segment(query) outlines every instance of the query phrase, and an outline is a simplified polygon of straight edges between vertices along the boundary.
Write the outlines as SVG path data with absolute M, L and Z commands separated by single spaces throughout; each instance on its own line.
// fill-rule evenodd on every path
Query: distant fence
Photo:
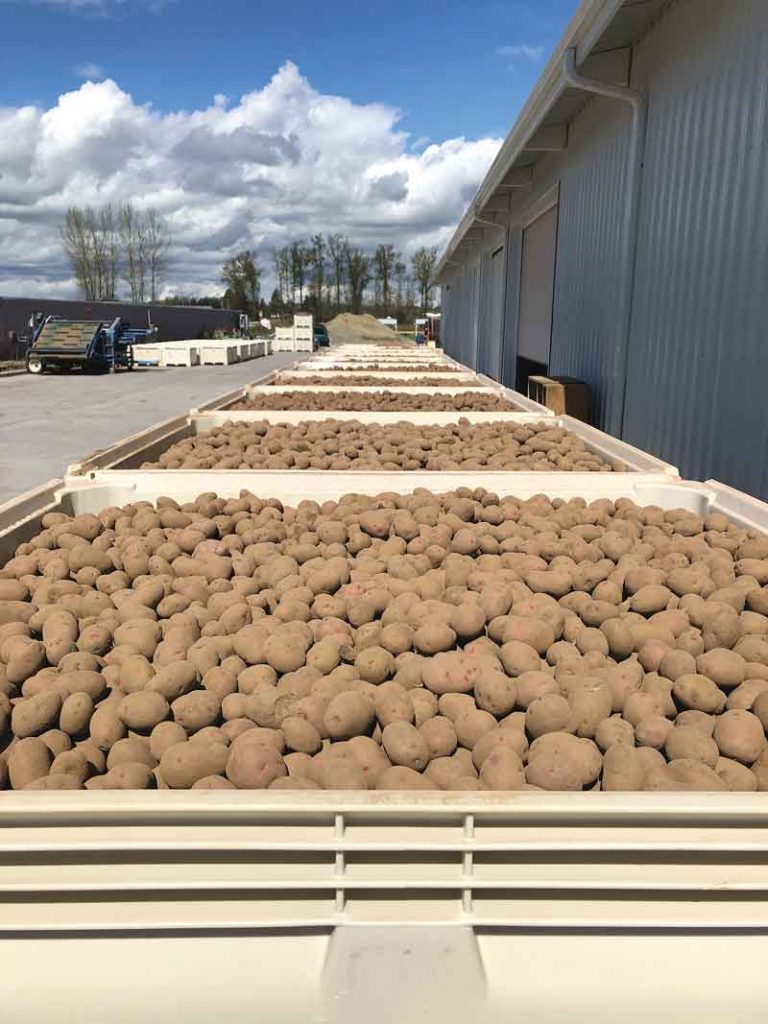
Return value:
M 239 311 L 214 309 L 200 306 L 175 306 L 159 304 L 139 304 L 116 302 L 99 302 L 56 300 L 33 298 L 0 298 L 0 360 L 16 356 L 11 347 L 10 332 L 14 331 L 20 339 L 25 332 L 32 312 L 39 312 L 46 316 L 54 314 L 70 319 L 89 319 L 111 321 L 118 316 L 137 327 L 151 324 L 157 326 L 159 340 L 170 340 L 211 336 L 215 330 L 227 329 L 236 330 L 239 324 Z

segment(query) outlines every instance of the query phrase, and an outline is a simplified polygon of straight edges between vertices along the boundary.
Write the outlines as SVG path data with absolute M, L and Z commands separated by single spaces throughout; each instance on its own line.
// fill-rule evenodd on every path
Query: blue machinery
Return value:
M 36 329 L 26 359 L 28 372 L 39 374 L 49 369 L 71 369 L 75 367 L 113 372 L 120 368 L 132 369 L 134 364 L 133 344 L 147 339 L 155 334 L 156 327 L 133 328 L 118 317 L 110 323 L 94 320 L 70 320 L 51 315 L 45 318 Z

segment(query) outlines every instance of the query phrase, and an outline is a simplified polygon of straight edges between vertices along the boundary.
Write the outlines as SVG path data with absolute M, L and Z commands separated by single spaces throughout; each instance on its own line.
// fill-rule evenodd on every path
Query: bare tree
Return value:
M 427 312 L 433 285 L 433 277 L 437 259 L 437 246 L 429 248 L 422 246 L 412 256 L 412 267 L 414 277 L 419 286 L 420 292 L 420 305 L 423 312 Z
M 167 269 L 170 244 L 170 238 L 164 221 L 155 208 L 149 208 L 145 213 L 143 221 L 145 244 L 146 266 L 149 285 L 150 299 L 153 302 L 157 300 L 159 287 L 163 275 Z
M 370 260 L 359 247 L 347 245 L 347 275 L 349 283 L 350 303 L 353 313 L 361 313 L 365 291 L 370 279 Z
M 292 242 L 290 246 L 290 261 L 292 296 L 294 302 L 297 289 L 299 293 L 299 306 L 303 305 L 307 266 L 307 250 L 302 241 L 298 240 Z
M 332 234 L 327 237 L 327 245 L 333 272 L 335 291 L 335 301 L 337 309 L 341 304 L 341 296 L 346 274 L 348 242 L 341 234 Z
M 79 207 L 73 206 L 68 209 L 63 223 L 60 228 L 60 234 L 65 251 L 69 260 L 78 285 L 83 291 L 85 299 L 92 300 L 96 297 L 95 292 L 95 282 L 90 247 L 90 234 L 88 226 L 87 210 Z
M 326 258 L 326 245 L 322 234 L 317 234 L 310 239 L 311 244 L 308 250 L 308 255 L 311 272 L 311 284 L 315 314 L 318 320 L 322 319 L 323 288 L 325 280 Z
M 108 205 L 97 211 L 90 207 L 69 207 L 59 233 L 79 287 L 83 290 L 85 298 L 90 300 L 111 299 L 115 298 L 118 261 L 118 246 L 112 207 Z
M 396 254 L 392 245 L 381 244 L 376 249 L 374 255 L 374 271 L 377 288 L 385 313 L 389 313 L 392 280 L 396 259 Z
M 122 206 L 119 213 L 119 230 L 124 259 L 124 272 L 133 302 L 144 302 L 146 287 L 147 266 L 146 235 L 143 219 L 130 201 Z

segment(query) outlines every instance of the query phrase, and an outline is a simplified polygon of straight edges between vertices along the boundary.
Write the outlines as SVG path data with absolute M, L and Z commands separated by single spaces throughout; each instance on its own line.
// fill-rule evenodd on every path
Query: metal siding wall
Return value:
M 451 356 L 456 356 L 457 317 L 456 290 L 458 286 L 459 275 L 454 275 L 442 281 L 441 296 L 441 323 L 440 327 L 441 337 L 441 343 L 444 351 Z
M 617 309 L 616 304 L 621 264 L 624 254 L 621 235 L 629 122 L 629 116 L 624 104 L 596 97 L 570 125 L 568 148 L 560 159 L 560 194 L 550 370 L 553 374 L 574 376 L 587 382 L 590 388 L 592 420 L 596 425 L 603 426 L 611 403 L 620 398 L 620 388 L 615 379 Z
M 625 432 L 626 439 L 679 465 L 685 476 L 713 477 L 768 498 L 768 436 L 765 413 L 768 355 L 765 336 L 768 311 L 768 14 L 766 0 L 743 0 L 728 4 L 712 0 L 682 0 L 674 5 L 637 50 L 632 83 L 649 95 L 649 111 L 640 235 L 629 362 Z
M 500 379 L 506 386 L 514 388 L 516 383 L 517 329 L 522 241 L 522 230 L 517 226 L 510 226 L 507 235 L 505 282 L 506 289 Z
M 480 266 L 481 274 L 479 305 L 477 367 L 480 372 L 495 378 L 499 377 L 502 339 L 501 337 L 502 323 L 498 312 L 503 303 L 504 265 L 505 256 L 504 247 L 505 237 L 495 238 L 495 244 L 484 252 Z M 494 259 L 492 254 L 500 248 L 503 250 Z

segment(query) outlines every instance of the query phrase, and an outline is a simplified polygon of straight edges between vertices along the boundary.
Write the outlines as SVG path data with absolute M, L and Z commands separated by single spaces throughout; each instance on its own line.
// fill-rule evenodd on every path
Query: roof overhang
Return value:
M 641 38 L 669 0 L 582 0 L 549 60 L 439 261 L 435 273 L 436 281 L 449 277 L 451 269 L 463 261 L 455 257 L 460 247 L 468 248 L 493 229 L 490 222 L 503 229 L 519 196 L 530 189 L 535 165 L 539 159 L 568 147 L 568 125 L 589 100 L 589 95 L 567 85 L 563 70 L 566 50 L 575 49 L 578 68 L 588 77 L 620 85 L 628 85 L 631 47 Z

